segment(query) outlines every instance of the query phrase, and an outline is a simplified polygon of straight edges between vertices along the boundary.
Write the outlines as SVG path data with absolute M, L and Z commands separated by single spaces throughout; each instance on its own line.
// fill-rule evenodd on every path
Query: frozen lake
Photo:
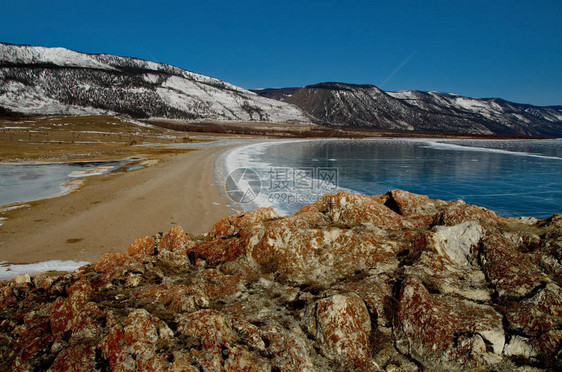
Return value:
M 240 176 L 242 188 L 253 185 L 253 191 L 259 190 L 255 199 L 242 205 L 246 210 L 259 206 L 273 206 L 283 213 L 293 213 L 303 205 L 312 203 L 321 193 L 348 190 L 366 194 L 380 194 L 392 189 L 400 189 L 445 200 L 464 200 L 468 203 L 486 207 L 503 216 L 521 216 L 548 217 L 555 213 L 562 213 L 562 140 L 446 140 L 424 139 L 367 139 L 363 140 L 336 140 L 280 141 L 247 146 L 231 151 L 224 160 L 225 167 L 222 171 L 225 175 L 238 168 L 249 168 L 257 177 L 250 178 L 247 173 Z
M 68 191 L 70 187 L 69 182 L 78 178 L 102 174 L 107 173 L 131 163 L 131 160 L 123 160 L 121 161 L 85 162 L 35 164 L 37 163 L 0 164 L 0 206 L 20 202 L 38 199 L 62 194 Z

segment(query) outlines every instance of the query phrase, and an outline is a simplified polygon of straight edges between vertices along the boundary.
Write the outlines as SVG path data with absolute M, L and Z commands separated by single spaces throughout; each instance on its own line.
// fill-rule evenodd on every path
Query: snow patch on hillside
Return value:
M 52 64 L 59 66 L 90 68 L 99 69 L 116 70 L 107 64 L 99 62 L 94 55 L 90 55 L 77 52 L 63 48 L 48 48 L 42 47 L 20 46 L 16 47 L 4 44 L 0 44 L 0 54 L 3 61 L 19 64 L 35 64 L 39 63 Z
M 294 105 L 261 97 L 244 89 L 214 78 L 181 69 L 173 66 L 132 58 L 114 56 L 106 54 L 95 55 L 76 52 L 62 48 L 49 48 L 0 44 L 0 62 L 8 63 L 0 71 L 0 106 L 12 111 L 27 114 L 125 114 L 137 117 L 169 118 L 198 121 L 205 120 L 232 121 L 260 121 L 310 123 L 309 117 Z M 27 69 L 26 65 L 37 65 L 43 69 Z M 20 64 L 12 68 L 10 64 Z M 52 64 L 61 68 L 51 68 Z

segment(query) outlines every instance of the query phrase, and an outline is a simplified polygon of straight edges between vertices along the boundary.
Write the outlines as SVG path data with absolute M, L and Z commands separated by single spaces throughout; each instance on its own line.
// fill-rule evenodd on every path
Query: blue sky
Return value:
M 0 41 L 45 46 L 60 46 L 83 52 L 131 56 L 170 64 L 196 72 L 216 77 L 246 88 L 299 86 L 327 81 L 381 85 L 384 90 L 434 90 L 476 97 L 499 97 L 517 102 L 544 105 L 562 105 L 562 1 L 357 1 L 255 0 L 221 1 L 217 0 L 195 1 L 56 1 L 1 0 L 0 7 L 3 16 L 0 25 Z

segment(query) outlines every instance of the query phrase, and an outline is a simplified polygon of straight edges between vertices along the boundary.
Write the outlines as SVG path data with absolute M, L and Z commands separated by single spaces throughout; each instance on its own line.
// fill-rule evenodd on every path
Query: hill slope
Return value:
M 359 85 L 339 83 L 322 83 L 297 89 L 289 95 L 276 95 L 272 89 L 262 90 L 272 97 L 281 96 L 285 102 L 293 103 L 323 123 L 331 125 L 357 126 L 411 131 L 415 130 L 472 134 L 491 134 L 525 136 L 541 136 L 558 137 L 562 136 L 562 111 L 560 106 L 543 107 L 509 102 L 498 98 L 478 99 L 443 93 L 415 91 L 386 92 L 372 85 Z
M 48 48 L 6 44 L 0 43 L 0 113 L 47 114 L 126 114 L 138 118 L 166 118 L 192 120 L 233 121 L 309 122 L 307 116 L 291 104 L 268 99 L 220 80 L 168 65 L 137 59 L 104 54 L 97 55 L 81 53 L 62 48 Z

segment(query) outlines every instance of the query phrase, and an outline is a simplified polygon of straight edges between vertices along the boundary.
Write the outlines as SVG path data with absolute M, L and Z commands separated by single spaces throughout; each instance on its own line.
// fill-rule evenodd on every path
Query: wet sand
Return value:
M 214 164 L 217 157 L 231 146 L 209 148 L 164 157 L 163 161 L 150 167 L 119 175 L 102 175 L 88 179 L 83 187 L 69 195 L 28 203 L 31 207 L 10 211 L 0 230 L 0 260 L 16 264 L 38 262 L 57 259 L 95 262 L 104 252 L 124 252 L 131 242 L 137 238 L 166 231 L 175 224 L 181 225 L 186 232 L 196 235 L 208 232 L 214 223 L 233 212 L 227 205 L 228 201 L 221 194 L 221 185 L 217 185 L 214 176 Z

